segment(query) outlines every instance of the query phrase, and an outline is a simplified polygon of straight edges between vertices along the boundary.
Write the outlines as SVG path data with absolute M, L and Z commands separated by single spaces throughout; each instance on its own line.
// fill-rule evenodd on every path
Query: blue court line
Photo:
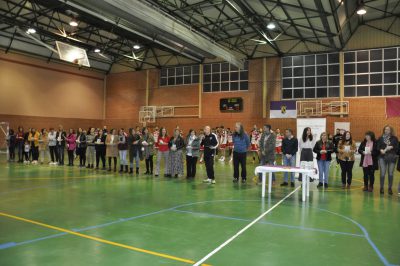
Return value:
M 314 228 L 299 226 L 288 225 L 286 224 L 268 222 L 264 221 L 261 221 L 257 223 L 260 224 L 264 224 L 282 227 L 293 229 L 298 229 L 306 231 L 313 231 L 326 233 L 333 234 L 344 235 L 358 237 L 364 237 L 364 235 L 362 234 L 348 233 L 346 232 L 334 231 L 323 229 Z M 201 212 L 197 212 L 182 210 L 176 210 L 175 208 L 174 212 L 186 213 L 190 214 L 205 215 L 211 217 L 220 218 L 230 220 L 249 222 L 254 221 L 251 219 L 247 219 L 243 218 L 218 215 L 207 213 Z

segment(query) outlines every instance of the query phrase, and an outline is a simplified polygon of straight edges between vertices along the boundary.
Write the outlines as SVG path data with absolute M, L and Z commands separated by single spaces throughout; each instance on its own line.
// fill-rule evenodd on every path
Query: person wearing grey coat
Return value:
M 263 132 L 259 142 L 260 154 L 260 165 L 274 165 L 275 158 L 276 136 L 276 135 L 271 132 L 271 126 L 269 125 L 264 125 Z M 275 175 L 273 172 L 273 181 L 275 181 Z M 259 179 L 261 180 L 261 175 L 259 175 Z
M 187 174 L 187 178 L 190 179 L 195 177 L 196 173 L 196 168 L 197 160 L 200 154 L 200 140 L 193 129 L 191 129 L 185 141 L 186 147 L 186 158 Z

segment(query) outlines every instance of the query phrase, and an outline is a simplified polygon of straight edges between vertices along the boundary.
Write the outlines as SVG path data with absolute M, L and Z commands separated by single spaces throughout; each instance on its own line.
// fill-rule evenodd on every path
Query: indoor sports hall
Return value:
M 342 265 L 400 266 L 400 0 L 9 0 L 0 0 L 0 266 L 95 265 L 194 265 L 231 266 Z

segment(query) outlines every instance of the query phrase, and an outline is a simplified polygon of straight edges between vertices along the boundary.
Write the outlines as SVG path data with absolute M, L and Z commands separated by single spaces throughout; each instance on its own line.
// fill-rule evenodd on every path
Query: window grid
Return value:
M 381 96 L 400 95 L 400 87 L 398 83 L 400 82 L 400 47 L 389 47 L 391 48 L 386 48 L 363 50 L 344 52 L 344 89 L 345 97 Z
M 219 92 L 242 91 L 248 91 L 248 62 L 246 61 L 244 65 L 244 69 L 240 70 L 236 67 L 226 62 L 205 64 L 203 66 L 203 92 Z
M 326 53 L 322 54 L 303 55 L 282 57 L 282 99 L 299 99 L 316 98 L 339 97 L 339 53 Z
M 160 74 L 160 85 L 161 87 L 168 86 L 175 86 L 193 84 L 199 83 L 199 65 L 191 65 L 193 66 L 188 66 L 170 67 L 161 69 Z

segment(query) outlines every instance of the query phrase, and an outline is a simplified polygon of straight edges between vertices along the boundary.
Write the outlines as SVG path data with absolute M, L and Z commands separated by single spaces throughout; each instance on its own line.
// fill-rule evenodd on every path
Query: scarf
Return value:
M 367 167 L 373 165 L 373 161 L 372 154 L 365 154 L 364 157 L 363 163 L 363 167 Z M 368 141 L 368 143 L 367 141 L 365 147 L 368 147 L 370 152 L 372 152 L 373 147 L 373 143 L 372 141 Z

